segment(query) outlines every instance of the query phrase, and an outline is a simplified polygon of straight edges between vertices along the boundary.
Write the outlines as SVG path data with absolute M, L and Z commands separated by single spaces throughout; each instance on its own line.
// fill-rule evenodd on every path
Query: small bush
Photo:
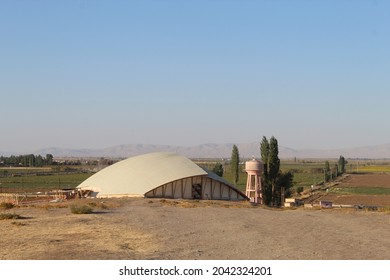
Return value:
M 5 213 L 1 213 L 0 216 L 0 220 L 4 220 L 17 219 L 21 219 L 21 216 L 17 214 Z
M 98 206 L 99 208 L 104 210 L 109 209 L 109 206 L 103 203 L 102 203 Z
M 12 209 L 14 206 L 14 204 L 9 202 L 1 202 L 0 204 L 0 208 L 3 209 Z
M 88 205 L 93 208 L 96 207 L 97 207 L 97 203 L 95 202 L 89 202 Z
M 93 208 L 99 208 L 105 210 L 105 209 L 109 209 L 109 206 L 107 205 L 103 202 L 98 203 L 94 202 L 89 202 L 88 205 L 89 206 Z
M 86 205 L 75 205 L 75 204 L 70 206 L 70 209 L 73 214 L 89 214 L 93 212 L 93 210 L 90 206 Z

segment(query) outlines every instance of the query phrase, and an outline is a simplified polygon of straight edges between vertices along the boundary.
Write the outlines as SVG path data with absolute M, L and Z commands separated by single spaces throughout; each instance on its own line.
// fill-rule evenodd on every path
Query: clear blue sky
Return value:
M 262 136 L 276 136 L 280 145 L 295 148 L 340 148 L 390 143 L 390 1 L 329 0 L 317 1 L 216 1 L 35 1 L 1 0 L 0 5 L 0 151 L 29 152 L 45 147 L 98 148 L 121 144 L 140 143 L 182 145 L 186 146 L 207 143 L 247 143 L 261 140 Z

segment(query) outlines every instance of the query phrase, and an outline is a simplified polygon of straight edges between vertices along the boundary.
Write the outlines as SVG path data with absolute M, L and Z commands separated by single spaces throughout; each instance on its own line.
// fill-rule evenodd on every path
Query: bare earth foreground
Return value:
M 83 203 L 103 204 L 109 207 L 95 208 L 94 214 L 82 215 L 72 214 L 67 203 L 42 206 L 16 208 L 6 211 L 18 214 L 26 218 L 18 220 L 1 220 L 0 259 L 183 259 L 187 260 L 198 259 L 364 259 L 390 259 L 390 216 L 388 212 L 368 212 L 350 209 L 332 210 L 276 210 L 254 207 L 247 203 L 200 201 L 182 201 L 151 199 L 114 199 L 112 200 L 83 200 Z

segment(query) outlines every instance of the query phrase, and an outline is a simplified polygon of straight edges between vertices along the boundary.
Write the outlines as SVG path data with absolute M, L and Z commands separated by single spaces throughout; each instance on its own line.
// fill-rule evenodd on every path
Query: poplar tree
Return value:
M 231 159 L 231 172 L 233 176 L 235 184 L 237 184 L 239 179 L 239 160 L 240 162 L 239 155 L 239 151 L 237 146 L 235 145 L 233 145 Z
M 269 152 L 269 159 L 268 166 L 269 164 L 268 170 L 269 174 L 269 178 L 272 188 L 272 204 L 277 206 L 278 202 L 277 204 L 276 182 L 278 177 L 280 166 L 280 160 L 278 156 L 278 142 L 276 138 L 272 136 L 270 139 L 269 144 L 270 147 Z
M 330 177 L 330 165 L 329 161 L 325 161 L 324 172 L 324 183 L 328 181 L 329 181 Z
M 343 156 L 340 156 L 338 162 L 339 173 L 341 174 L 345 173 L 345 167 L 348 162 L 347 162 Z
M 262 160 L 264 164 L 263 185 L 263 194 L 266 204 L 276 205 L 278 204 L 277 185 L 277 180 L 279 175 L 280 165 L 280 160 L 278 156 L 278 143 L 277 139 L 273 136 L 269 140 L 264 136 L 260 144 L 260 151 Z
M 262 191 L 264 204 L 268 204 L 267 205 L 271 204 L 272 196 L 272 190 L 270 186 L 271 186 L 269 179 L 269 156 L 270 148 L 268 140 L 264 135 L 260 144 L 260 149 L 261 159 L 263 163 L 264 167 L 264 170 L 262 176 Z
M 260 152 L 262 161 L 264 165 L 264 177 L 268 179 L 268 170 L 269 154 L 270 146 L 269 148 L 269 143 L 266 137 L 264 135 L 263 138 L 260 144 Z

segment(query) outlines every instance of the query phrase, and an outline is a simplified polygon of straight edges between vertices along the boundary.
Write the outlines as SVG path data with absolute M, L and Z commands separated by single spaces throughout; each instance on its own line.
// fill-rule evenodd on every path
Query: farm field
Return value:
M 378 173 L 380 174 L 369 173 L 365 174 L 351 174 L 340 184 L 330 189 L 330 193 L 326 195 L 323 199 L 332 201 L 336 204 L 359 204 L 371 206 L 383 206 L 390 207 L 390 174 Z
M 24 169 L 12 170 L 15 173 L 7 174 L 9 176 L 4 176 L 0 177 L 0 192 L 5 193 L 43 192 L 48 191 L 55 189 L 69 189 L 74 188 L 80 183 L 87 178 L 93 174 L 89 173 L 79 173 L 75 172 L 69 173 L 50 173 L 45 169 L 39 169 L 35 168 L 33 169 Z M 2 170 L 0 168 L 0 175 Z M 10 171 L 8 168 L 7 170 L 9 173 Z

